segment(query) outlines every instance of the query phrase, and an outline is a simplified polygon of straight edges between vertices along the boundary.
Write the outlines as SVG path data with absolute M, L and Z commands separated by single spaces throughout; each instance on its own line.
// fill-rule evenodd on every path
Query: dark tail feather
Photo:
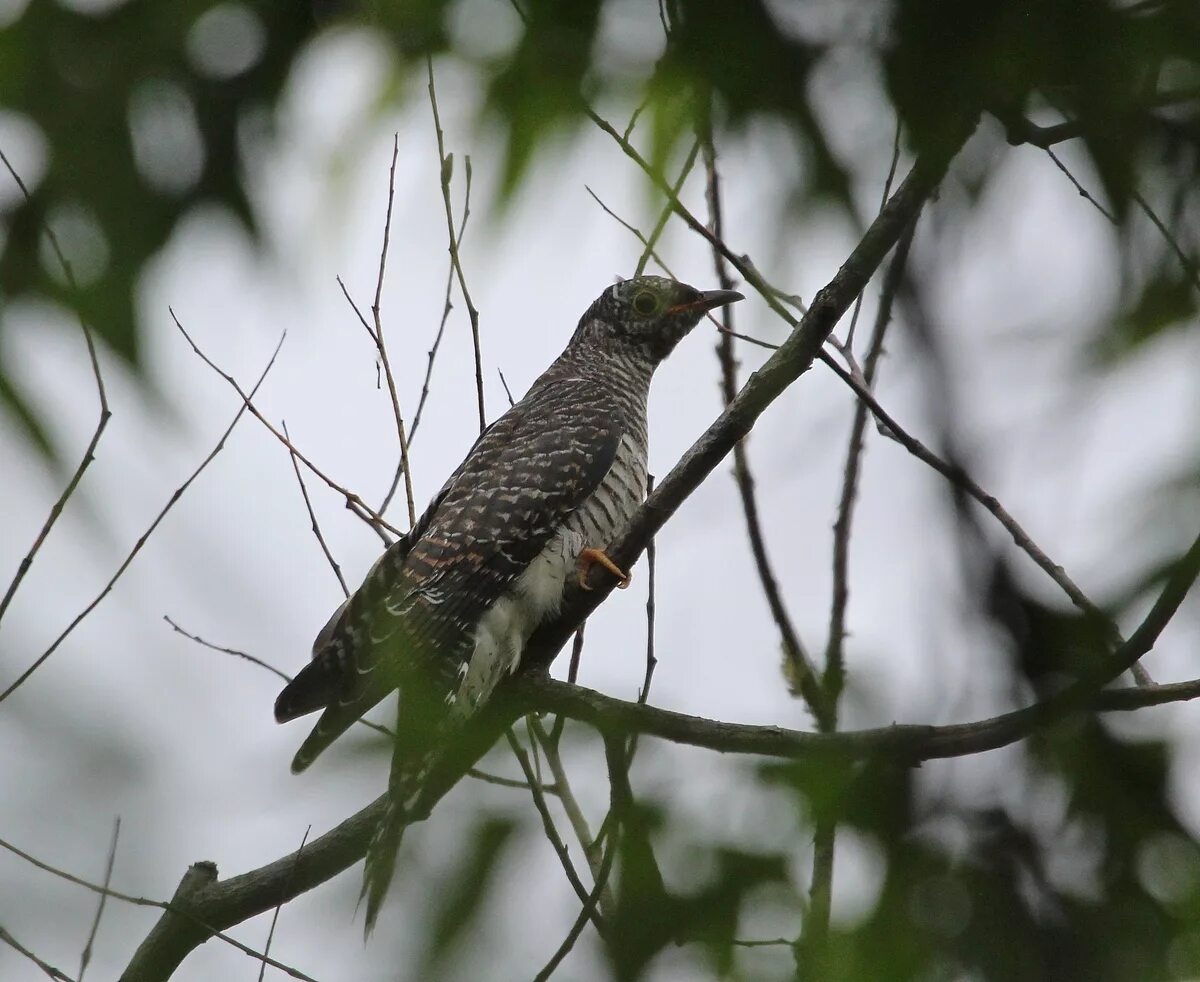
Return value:
M 293 758 L 291 769 L 294 774 L 306 769 L 318 755 L 360 718 L 386 696 L 392 688 L 379 672 L 357 676 L 358 689 L 346 692 L 344 671 L 336 657 L 322 655 L 310 662 L 280 693 L 275 704 L 275 717 L 278 722 L 286 722 L 320 709 L 324 712 Z
M 398 852 L 407 823 L 406 814 L 394 795 L 390 795 L 388 805 L 368 848 L 364 874 L 364 879 L 359 901 L 366 900 L 366 915 L 364 929 L 364 941 L 370 936 L 393 877 Z
M 397 856 L 405 829 L 414 819 L 413 808 L 424 786 L 432 765 L 437 757 L 436 750 L 429 748 L 422 752 L 398 741 L 392 761 L 388 790 L 389 801 L 367 851 L 360 903 L 365 897 L 367 905 L 364 938 L 370 935 L 393 877 Z
M 335 702 L 343 682 L 343 669 L 336 657 L 317 657 L 308 664 L 285 686 L 276 699 L 274 710 L 276 722 L 283 723 L 326 707 Z

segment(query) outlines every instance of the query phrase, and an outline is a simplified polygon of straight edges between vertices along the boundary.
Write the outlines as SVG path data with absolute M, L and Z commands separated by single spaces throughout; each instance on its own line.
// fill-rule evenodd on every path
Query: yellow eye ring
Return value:
M 649 291 L 642 291 L 635 296 L 632 303 L 633 310 L 638 314 L 645 317 L 653 315 L 659 308 L 659 300 L 657 296 Z

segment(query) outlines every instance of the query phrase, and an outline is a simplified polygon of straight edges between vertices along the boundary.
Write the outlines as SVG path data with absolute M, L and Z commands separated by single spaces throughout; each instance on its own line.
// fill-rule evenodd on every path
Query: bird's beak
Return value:
M 669 313 L 676 313 L 684 311 L 698 311 L 702 313 L 732 303 L 745 299 L 741 293 L 733 290 L 718 290 L 701 291 L 697 300 L 670 308 Z

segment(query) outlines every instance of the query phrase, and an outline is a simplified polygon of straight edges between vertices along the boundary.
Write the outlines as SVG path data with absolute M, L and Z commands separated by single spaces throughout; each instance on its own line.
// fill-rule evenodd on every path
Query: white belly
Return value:
M 559 613 L 568 579 L 578 575 L 579 555 L 585 547 L 606 549 L 645 498 L 647 482 L 645 446 L 628 433 L 622 439 L 613 465 L 593 494 L 569 518 L 509 590 L 482 616 L 476 630 L 473 654 L 461 670 L 461 683 L 451 702 L 458 712 L 467 715 L 488 698 L 501 679 L 518 668 L 527 640 L 542 621 Z
M 504 675 L 517 670 L 526 643 L 538 624 L 557 613 L 561 605 L 568 578 L 577 574 L 579 555 L 584 547 L 583 536 L 578 532 L 563 526 L 516 581 L 513 588 L 483 615 L 476 630 L 475 646 L 469 661 L 464 664 L 462 680 L 452 705 L 466 715 L 487 698 Z

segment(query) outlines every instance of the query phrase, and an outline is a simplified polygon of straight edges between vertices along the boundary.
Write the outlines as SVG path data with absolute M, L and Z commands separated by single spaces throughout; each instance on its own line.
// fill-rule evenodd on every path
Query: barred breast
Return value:
M 468 714 L 485 701 L 503 676 L 517 670 L 528 638 L 542 621 L 555 615 L 560 608 L 569 580 L 578 575 L 580 553 L 586 548 L 607 549 L 646 497 L 648 460 L 644 409 L 634 416 L 620 443 L 611 469 L 591 496 L 570 516 L 537 557 L 519 576 L 511 589 L 488 609 L 477 627 L 473 654 L 463 665 L 462 682 L 450 702 L 457 712 Z

